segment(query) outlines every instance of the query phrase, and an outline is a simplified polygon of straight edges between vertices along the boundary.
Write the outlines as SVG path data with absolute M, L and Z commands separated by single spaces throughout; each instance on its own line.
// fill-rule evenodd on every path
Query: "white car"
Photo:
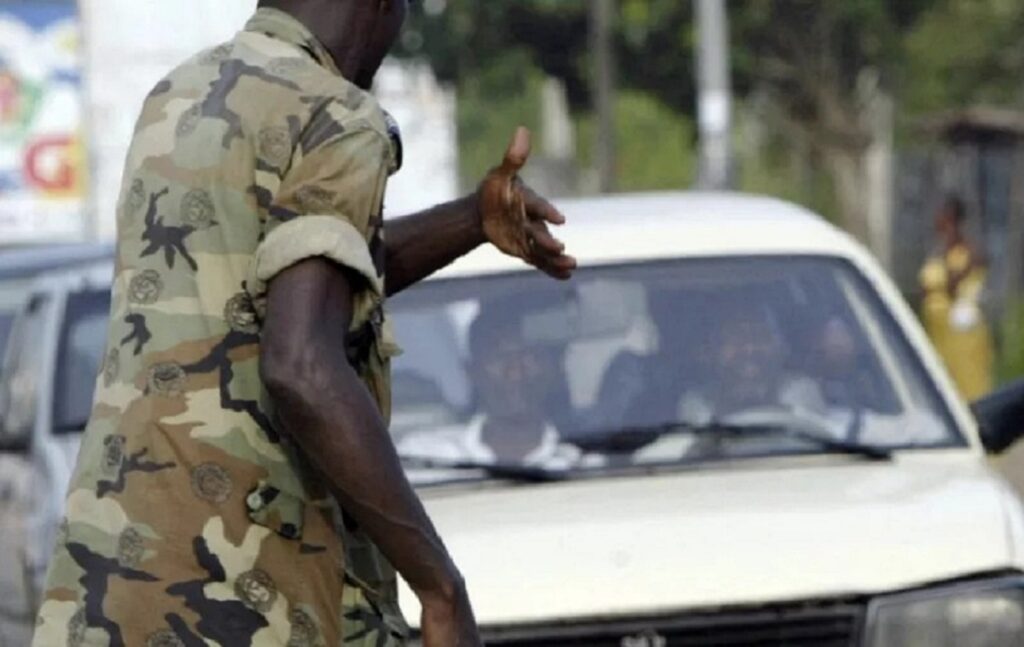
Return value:
M 736 195 L 666 194 L 562 202 L 570 224 L 559 232 L 582 266 L 572 283 L 553 283 L 489 249 L 480 250 L 390 304 L 404 354 L 395 362 L 395 430 L 430 512 L 462 572 L 489 645 L 660 647 L 678 645 L 996 646 L 1024 644 L 1024 517 L 1018 496 L 988 465 L 976 422 L 952 385 L 913 314 L 876 262 L 851 238 L 802 208 L 774 200 Z M 406 615 L 418 619 L 416 600 L 403 590 Z M 552 428 L 560 435 L 558 450 L 545 438 Z
M 656 647 L 710 645 L 1000 646 L 1024 643 L 1024 517 L 1019 499 L 988 465 L 976 420 L 957 395 L 908 307 L 874 261 L 852 240 L 811 213 L 775 200 L 734 195 L 664 194 L 562 202 L 571 224 L 559 232 L 582 264 L 573 282 L 556 283 L 491 250 L 481 250 L 392 301 L 391 316 L 405 353 L 394 364 L 393 434 L 410 472 L 464 576 L 489 645 Z M 74 349 L 86 373 L 101 356 L 110 265 L 48 277 L 19 323 L 6 366 L 5 460 L 29 470 L 19 525 L 0 518 L 0 528 L 28 527 L 27 580 L 40 573 L 59 515 L 83 399 L 92 394 L 91 380 L 70 380 L 66 349 Z M 1021 431 L 1015 402 L 1003 395 L 980 405 L 989 449 L 1004 449 Z M 414 598 L 404 589 L 402 603 L 411 622 L 419 618 Z

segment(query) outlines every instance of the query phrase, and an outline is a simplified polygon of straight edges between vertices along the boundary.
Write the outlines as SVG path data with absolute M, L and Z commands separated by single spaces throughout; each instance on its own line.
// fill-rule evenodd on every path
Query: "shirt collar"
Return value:
M 255 14 L 248 22 L 245 27 L 245 31 L 264 34 L 268 36 L 291 44 L 301 48 L 308 53 L 322 66 L 338 76 L 343 76 L 334 59 L 328 51 L 304 24 L 286 12 L 276 9 L 264 7 L 257 10 Z

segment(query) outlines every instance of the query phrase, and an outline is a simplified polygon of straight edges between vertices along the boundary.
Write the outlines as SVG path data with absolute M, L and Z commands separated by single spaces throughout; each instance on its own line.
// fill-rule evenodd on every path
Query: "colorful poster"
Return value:
M 81 238 L 85 232 L 86 160 L 82 144 L 83 114 L 81 59 L 79 53 L 79 23 L 76 2 L 24 1 L 0 2 L 0 244 L 62 240 Z

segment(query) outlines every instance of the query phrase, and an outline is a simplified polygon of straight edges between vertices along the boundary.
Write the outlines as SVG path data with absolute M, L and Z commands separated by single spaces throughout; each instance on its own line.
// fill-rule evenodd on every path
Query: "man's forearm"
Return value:
M 321 345 L 311 340 L 304 369 L 268 383 L 285 431 L 302 430 L 295 437 L 306 454 L 326 477 L 344 508 L 359 524 L 417 593 L 429 592 L 442 597 L 459 596 L 460 578 L 445 548 L 406 477 L 377 407 L 366 388 L 338 350 L 338 344 Z
M 386 288 L 388 295 L 393 295 L 429 276 L 486 242 L 480 220 L 476 196 L 472 195 L 461 199 L 434 207 L 425 211 L 388 222 L 385 227 L 386 266 Z

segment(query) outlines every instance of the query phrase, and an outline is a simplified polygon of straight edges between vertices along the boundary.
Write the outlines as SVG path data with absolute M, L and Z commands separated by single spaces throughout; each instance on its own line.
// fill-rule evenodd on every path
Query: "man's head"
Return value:
M 347 79 L 365 90 L 372 86 L 373 80 L 384 59 L 398 38 L 408 10 L 409 0 L 260 0 L 259 5 L 287 12 L 305 24 L 331 54 L 342 73 Z
M 711 360 L 720 380 L 727 382 L 729 390 L 742 397 L 754 397 L 773 386 L 782 374 L 785 357 L 784 348 L 766 314 L 758 310 L 742 307 L 730 308 L 718 327 L 712 334 Z
M 523 312 L 512 302 L 484 304 L 480 314 L 474 321 L 469 331 L 470 373 L 478 392 L 480 412 L 496 418 L 528 418 L 542 413 L 553 386 L 557 368 L 554 360 L 558 350 L 523 340 Z
M 955 194 L 948 195 L 939 210 L 936 222 L 936 229 L 941 238 L 947 242 L 955 242 L 961 235 L 963 226 L 966 220 L 966 207 L 963 201 Z

